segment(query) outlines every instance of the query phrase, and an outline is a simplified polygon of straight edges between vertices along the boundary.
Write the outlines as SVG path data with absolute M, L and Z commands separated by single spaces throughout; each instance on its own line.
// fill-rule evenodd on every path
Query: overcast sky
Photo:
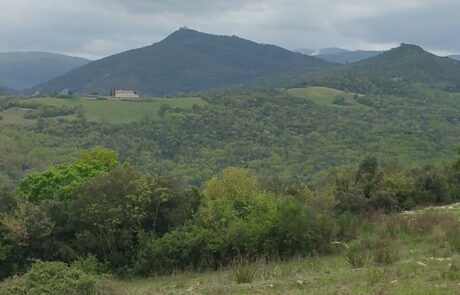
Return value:
M 342 47 L 352 49 L 387 49 L 402 43 L 414 43 L 439 54 L 460 53 L 460 0 L 0 0 L 0 51 L 26 51 L 35 50 L 56 52 L 95 59 L 112 54 L 158 42 L 182 25 L 204 32 L 226 35 L 235 35 L 258 42 L 278 45 L 289 49 L 306 48 Z

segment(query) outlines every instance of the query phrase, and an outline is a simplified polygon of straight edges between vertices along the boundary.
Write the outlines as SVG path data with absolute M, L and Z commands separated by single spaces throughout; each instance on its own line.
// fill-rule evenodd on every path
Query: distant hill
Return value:
M 12 90 L 2 86 L 0 86 L 0 95 L 4 95 L 11 94 L 15 91 L 12 91 Z
M 440 57 L 426 51 L 416 45 L 402 44 L 401 46 L 382 53 L 376 56 L 354 63 L 341 67 L 326 71 L 324 71 L 315 77 L 309 77 L 305 79 L 304 85 L 312 85 L 325 86 L 347 91 L 358 93 L 368 93 L 391 94 L 414 97 L 418 95 L 416 84 L 434 85 L 444 90 L 451 92 L 456 92 L 460 91 L 460 62 L 446 57 Z M 292 85 L 297 86 L 302 84 L 298 83 Z
M 328 54 L 320 54 L 316 56 L 330 62 L 338 63 L 342 64 L 351 63 L 357 62 L 365 59 L 379 55 L 383 51 L 370 51 L 358 50 L 356 51 L 348 51 L 336 53 Z
M 323 48 L 318 51 L 316 55 L 320 56 L 321 55 L 326 55 L 341 54 L 351 52 L 350 50 L 341 48 L 333 47 L 331 48 Z
M 276 46 L 260 44 L 233 36 L 220 36 L 207 34 L 188 29 L 182 29 L 175 32 L 162 41 L 146 47 L 121 53 L 93 62 L 74 70 L 47 83 L 40 85 L 34 89 L 47 93 L 60 92 L 65 89 L 78 93 L 84 93 L 97 92 L 101 94 L 108 94 L 111 88 L 125 88 L 134 89 L 144 95 L 158 95 L 175 94 L 181 92 L 192 92 L 222 88 L 241 85 L 265 76 L 300 69 L 329 66 L 331 63 L 312 57 L 292 52 Z
M 451 55 L 447 57 L 449 57 L 449 58 L 460 61 L 460 55 Z
M 73 69 L 83 65 L 90 61 L 82 58 L 66 56 L 60 54 L 41 52 L 8 52 L 6 53 L 0 53 L 0 85 L 17 90 L 23 90 L 44 82 L 61 75 Z
M 292 51 L 308 55 L 311 55 L 316 51 L 311 49 L 305 48 L 298 48 L 300 49 L 296 49 Z

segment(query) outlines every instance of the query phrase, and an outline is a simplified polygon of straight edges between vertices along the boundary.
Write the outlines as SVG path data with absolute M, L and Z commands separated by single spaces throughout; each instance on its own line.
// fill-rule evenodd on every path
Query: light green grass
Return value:
M 345 108 L 355 108 L 359 107 L 361 108 L 365 108 L 367 107 L 356 102 L 353 97 L 358 94 L 353 93 L 349 93 L 335 89 L 331 88 L 323 87 L 309 87 L 305 88 L 293 88 L 288 90 L 288 93 L 292 96 L 308 100 L 322 106 L 334 107 Z M 345 106 L 333 104 L 334 99 L 338 96 L 343 97 L 349 105 Z
M 32 126 L 35 124 L 36 120 L 30 119 L 25 119 L 24 116 L 30 109 L 14 107 L 1 112 L 0 113 L 1 118 L 0 123 L 1 124 L 25 126 Z
M 434 237 L 430 234 L 423 236 L 401 234 L 397 239 L 400 259 L 396 263 L 386 266 L 377 266 L 372 259 L 367 261 L 363 268 L 352 268 L 349 264 L 344 253 L 346 246 L 337 248 L 334 255 L 296 259 L 286 262 L 254 262 L 254 278 L 251 283 L 237 284 L 234 272 L 231 267 L 209 272 L 184 272 L 169 276 L 162 276 L 151 278 L 128 280 L 110 280 L 105 283 L 105 294 L 128 294 L 132 295 L 163 294 L 293 294 L 398 294 L 404 295 L 419 294 L 425 295 L 432 294 L 460 294 L 460 273 L 451 269 L 451 264 L 458 260 L 458 253 L 452 250 L 434 251 L 441 244 L 434 229 Z M 451 205 L 406 212 L 402 214 L 420 214 L 425 211 L 434 209 L 449 213 L 460 214 L 460 203 Z M 436 256 L 441 252 L 446 255 Z M 403 219 L 411 223 L 410 219 Z
M 146 117 L 154 118 L 158 116 L 158 111 L 162 105 L 168 105 L 172 107 L 187 108 L 191 108 L 194 104 L 198 105 L 202 105 L 206 104 L 201 98 L 195 97 L 167 98 L 152 98 L 146 101 L 121 101 L 99 100 L 71 99 L 64 99 L 45 97 L 40 98 L 35 98 L 27 100 L 30 102 L 37 102 L 41 104 L 57 106 L 67 106 L 69 107 L 82 106 L 84 110 L 84 115 L 87 120 L 95 122 L 104 122 L 114 124 L 127 123 L 141 120 Z
M 263 264 L 258 265 L 254 281 L 246 284 L 236 284 L 232 271 L 227 269 L 218 271 L 202 273 L 194 273 L 188 272 L 175 275 L 146 279 L 110 281 L 107 284 L 107 294 L 134 294 L 138 295 L 157 294 L 316 294 L 449 294 L 460 294 L 460 286 L 456 280 L 443 278 L 442 274 L 449 271 L 450 259 L 439 260 L 431 259 L 416 251 L 412 254 L 405 248 L 403 260 L 393 265 L 385 267 L 378 267 L 370 264 L 365 267 L 356 269 L 350 267 L 345 258 L 341 255 L 300 259 L 288 262 Z

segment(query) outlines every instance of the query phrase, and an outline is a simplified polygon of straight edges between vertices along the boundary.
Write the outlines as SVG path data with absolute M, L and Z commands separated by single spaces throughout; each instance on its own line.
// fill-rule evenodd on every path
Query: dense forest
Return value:
M 387 164 L 397 165 L 407 168 L 430 162 L 453 159 L 460 132 L 458 95 L 448 93 L 420 86 L 414 96 L 423 91 L 423 96 L 411 99 L 390 95 L 362 95 L 353 97 L 351 106 L 319 105 L 307 99 L 292 96 L 284 90 L 262 91 L 239 91 L 203 94 L 202 98 L 208 104 L 187 109 L 163 106 L 158 115 L 128 124 L 113 124 L 89 122 L 83 116 L 74 120 L 56 119 L 48 116 L 76 111 L 68 108 L 40 108 L 33 116 L 42 116 L 31 126 L 0 125 L 2 136 L 0 171 L 3 181 L 17 181 L 28 172 L 77 158 L 79 150 L 98 145 L 108 147 L 117 151 L 121 159 L 150 174 L 174 176 L 185 183 L 198 185 L 227 166 L 243 166 L 268 180 L 290 182 L 311 182 L 324 171 L 342 166 L 354 166 L 364 155 L 373 155 L 385 160 Z M 4 98 L 4 105 L 18 105 L 18 102 L 8 104 Z

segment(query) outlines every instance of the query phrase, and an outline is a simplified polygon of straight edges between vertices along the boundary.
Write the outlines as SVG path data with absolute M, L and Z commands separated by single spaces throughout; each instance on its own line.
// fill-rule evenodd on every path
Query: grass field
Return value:
M 339 246 L 332 255 L 297 259 L 291 261 L 266 263 L 262 261 L 249 265 L 249 271 L 252 275 L 251 282 L 238 284 L 236 278 L 237 268 L 230 267 L 210 272 L 186 272 L 153 278 L 130 280 L 111 280 L 106 283 L 107 294 L 137 294 L 141 295 L 154 294 L 341 294 L 399 294 L 403 295 L 414 294 L 460 294 L 460 256 L 457 251 L 449 247 L 443 235 L 443 229 L 437 225 L 430 227 L 427 222 L 432 221 L 429 213 L 419 221 L 430 229 L 419 234 L 400 233 L 394 237 L 398 247 L 398 261 L 385 266 L 375 264 L 373 260 L 369 258 L 363 267 L 352 268 L 345 255 L 347 246 Z M 404 212 L 401 219 L 388 219 L 388 224 L 397 227 L 395 220 L 400 220 L 398 225 L 413 224 L 413 216 L 420 216 L 425 213 L 435 212 L 453 214 L 456 218 L 460 218 L 460 204 L 444 206 L 416 211 Z M 441 224 L 448 222 L 448 218 L 440 217 L 437 222 Z
M 365 109 L 365 106 L 356 102 L 353 98 L 356 94 L 354 93 L 349 93 L 335 89 L 331 88 L 323 87 L 309 87 L 305 88 L 293 88 L 288 90 L 288 93 L 293 96 L 311 101 L 319 105 L 331 107 L 352 108 L 360 107 Z M 333 103 L 336 97 L 343 97 L 346 105 L 339 105 Z
M 234 271 L 227 269 L 214 272 L 200 273 L 181 273 L 176 275 L 147 279 L 127 281 L 109 281 L 107 290 L 109 294 L 134 294 L 138 295 L 157 294 L 319 294 L 399 294 L 403 295 L 416 294 L 460 294 L 460 287 L 457 278 L 449 279 L 444 277 L 449 271 L 452 258 L 432 258 L 424 252 L 429 250 L 429 244 L 419 244 L 414 250 L 407 246 L 402 249 L 403 260 L 393 265 L 385 267 L 378 267 L 371 264 L 361 268 L 351 268 L 343 255 L 307 258 L 288 262 L 264 264 L 260 263 L 254 266 L 254 278 L 251 283 L 237 284 L 234 275 Z
M 84 115 L 87 120 L 95 122 L 103 122 L 115 124 L 126 123 L 140 120 L 145 117 L 154 117 L 158 115 L 158 111 L 162 105 L 168 105 L 172 107 L 189 108 L 195 104 L 198 105 L 202 105 L 206 104 L 201 98 L 195 97 L 167 98 L 153 98 L 146 101 L 120 101 L 98 100 L 72 99 L 64 99 L 44 97 L 26 100 L 29 102 L 35 102 L 46 105 L 75 107 L 76 106 L 82 106 L 84 110 Z
M 0 116 L 2 119 L 0 120 L 0 124 L 7 124 L 25 126 L 31 126 L 35 124 L 36 120 L 30 119 L 25 119 L 24 116 L 29 110 L 29 109 L 14 107 L 1 112 L 0 111 Z

